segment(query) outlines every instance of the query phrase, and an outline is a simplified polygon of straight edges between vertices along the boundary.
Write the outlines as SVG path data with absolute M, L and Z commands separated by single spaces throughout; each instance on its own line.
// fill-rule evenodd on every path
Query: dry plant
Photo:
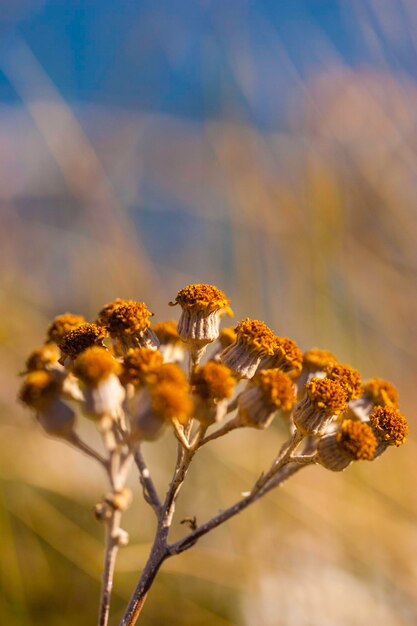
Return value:
M 391 384 L 376 377 L 362 384 L 359 373 L 349 365 L 341 364 L 330 352 L 314 348 L 303 354 L 294 341 L 276 335 L 264 322 L 246 318 L 233 327 L 220 330 L 220 321 L 226 315 L 232 315 L 228 298 L 215 286 L 195 283 L 180 290 L 171 305 L 181 307 L 178 324 L 172 321 L 151 325 L 151 312 L 144 303 L 118 299 L 102 308 L 95 323 L 87 323 L 82 316 L 66 313 L 55 318 L 48 328 L 46 342 L 28 357 L 19 399 L 36 412 L 36 418 L 47 434 L 62 438 L 88 455 L 103 467 L 109 479 L 109 491 L 95 509 L 95 516 L 107 528 L 98 625 L 108 625 L 114 572 L 118 549 L 128 543 L 129 535 L 121 526 L 123 512 L 130 506 L 131 492 L 125 485 L 132 463 L 136 464 L 145 502 L 155 511 L 156 529 L 152 548 L 121 621 L 120 626 L 132 626 L 137 622 L 154 579 L 164 561 L 191 548 L 200 538 L 242 511 L 304 467 L 316 464 L 333 471 L 340 471 L 356 460 L 374 460 L 390 446 L 404 444 L 407 434 L 407 421 L 398 409 L 398 393 Z M 190 531 L 173 543 L 168 539 L 177 500 L 194 457 L 203 446 L 240 428 L 266 429 L 277 414 L 287 423 L 289 437 L 253 485 L 231 506 L 199 526 L 195 515 L 181 520 Z M 142 442 L 158 440 L 169 425 L 179 442 L 173 475 L 163 499 L 159 494 L 143 455 Z M 94 421 L 102 437 L 106 455 L 84 443 L 76 429 L 77 412 Z M 188 354 L 188 372 L 182 367 Z M 203 361 L 211 344 L 214 348 Z

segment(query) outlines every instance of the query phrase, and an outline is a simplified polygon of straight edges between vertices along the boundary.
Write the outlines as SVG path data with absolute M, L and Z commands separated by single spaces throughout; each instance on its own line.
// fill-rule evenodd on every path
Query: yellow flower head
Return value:
M 272 331 L 264 322 L 247 318 L 239 323 L 235 328 L 235 330 L 237 337 L 237 342 L 245 344 L 249 349 L 251 351 L 263 356 L 273 356 L 276 345 L 276 337 Z
M 213 361 L 209 361 L 204 365 L 196 368 L 192 375 L 191 382 L 194 393 L 204 399 L 212 399 L 217 401 L 229 398 L 233 395 L 233 389 L 237 382 L 229 368 L 224 365 L 217 363 Z
M 102 326 L 107 326 L 111 315 L 115 309 L 119 307 L 128 303 L 128 301 L 120 298 L 118 298 L 111 302 L 105 305 L 101 310 L 98 315 L 96 323 Z
M 94 387 L 107 378 L 112 374 L 119 374 L 121 369 L 121 365 L 112 355 L 109 351 L 101 347 L 95 346 L 87 349 L 79 355 L 75 361 L 73 370 L 75 375 L 83 382 L 87 385 Z
M 399 396 L 396 388 L 389 382 L 380 378 L 370 378 L 364 385 L 363 389 L 364 395 L 370 396 L 374 405 L 381 406 L 387 406 L 398 407 Z
M 346 408 L 346 394 L 344 389 L 338 382 L 325 378 L 312 378 L 310 382 L 306 385 L 307 394 L 310 400 L 317 410 L 328 415 L 337 415 L 343 412 Z
M 47 342 L 55 342 L 56 344 L 60 344 L 65 336 L 71 331 L 82 325 L 85 321 L 83 316 L 70 313 L 65 313 L 56 317 L 49 326 L 47 330 Z
M 151 405 L 152 411 L 155 416 L 166 421 L 171 421 L 175 419 L 181 423 L 185 423 L 191 415 L 193 405 L 187 389 L 170 382 L 164 382 L 150 387 Z
M 85 323 L 66 334 L 62 341 L 60 342 L 59 347 L 63 355 L 75 359 L 85 350 L 95 345 L 101 346 L 104 338 L 107 336 L 107 332 L 105 328 L 92 323 Z
M 294 341 L 285 337 L 275 337 L 274 354 L 274 366 L 296 377 L 300 374 L 302 368 L 303 358 L 303 354 Z
M 154 386 L 166 383 L 172 384 L 184 389 L 189 390 L 189 384 L 186 376 L 182 369 L 177 365 L 173 363 L 167 363 L 158 368 L 148 374 L 146 382 L 149 386 Z
M 331 352 L 323 350 L 316 348 L 312 348 L 304 353 L 303 358 L 303 366 L 310 370 L 315 371 L 322 371 L 329 372 L 333 368 L 337 361 L 337 360 Z
M 278 409 L 289 411 L 293 408 L 295 401 L 295 394 L 294 385 L 290 377 L 284 372 L 279 369 L 265 369 L 257 372 L 253 378 L 252 383 L 259 387 L 262 391 L 266 402 Z
M 336 441 L 339 446 L 355 460 L 373 460 L 377 445 L 377 441 L 372 429 L 368 424 L 356 420 L 346 419 L 342 421 L 336 436 Z
M 162 345 L 169 344 L 175 344 L 181 342 L 178 332 L 177 327 L 177 323 L 173 320 L 169 320 L 167 321 L 158 323 L 153 326 L 153 330 L 157 337 L 159 341 Z
M 34 350 L 29 356 L 26 361 L 26 372 L 30 372 L 38 370 L 45 370 L 48 366 L 57 362 L 59 357 L 59 351 L 57 345 L 54 343 L 48 343 Z
M 218 339 L 220 343 L 222 349 L 224 349 L 231 345 L 236 341 L 236 337 L 237 337 L 235 329 L 232 327 L 226 327 L 222 329 L 221 328 Z
M 361 395 L 362 391 L 361 377 L 358 371 L 350 366 L 337 363 L 333 367 L 328 377 L 341 385 L 345 391 L 346 395 L 346 401 L 357 399 Z
M 140 335 L 146 331 L 150 326 L 150 322 L 149 317 L 153 315 L 144 302 L 126 301 L 114 307 L 112 311 L 108 313 L 106 325 L 109 331 L 111 337 L 123 338 L 123 336 L 135 336 Z
M 369 417 L 370 424 L 372 427 L 376 436 L 379 440 L 391 445 L 399 446 L 405 443 L 408 432 L 408 424 L 406 419 L 396 408 L 388 406 L 376 406 Z
M 124 384 L 129 383 L 133 384 L 135 386 L 146 384 L 150 376 L 163 366 L 163 357 L 159 351 L 148 348 L 133 348 L 128 351 L 123 361 L 123 369 L 122 380 Z
M 28 406 L 35 409 L 40 409 L 50 402 L 60 391 L 60 384 L 51 372 L 43 371 L 34 371 L 27 374 L 20 390 L 19 399 Z
M 212 285 L 206 284 L 191 284 L 186 286 L 178 292 L 174 302 L 169 302 L 170 306 L 180 305 L 182 309 L 194 313 L 202 312 L 208 314 L 215 312 L 228 307 L 230 301 L 220 289 Z

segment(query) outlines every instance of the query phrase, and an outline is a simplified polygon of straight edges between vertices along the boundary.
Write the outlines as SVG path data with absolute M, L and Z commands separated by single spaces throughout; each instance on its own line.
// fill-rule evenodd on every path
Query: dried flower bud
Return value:
M 154 415 L 168 422 L 172 422 L 174 419 L 180 423 L 184 424 L 190 416 L 193 408 L 191 399 L 187 387 L 178 387 L 178 385 L 167 382 L 155 385 L 150 388 L 151 405 L 151 409 Z
M 124 384 L 130 383 L 136 387 L 147 383 L 150 376 L 156 372 L 164 363 L 162 355 L 160 351 L 156 351 L 149 348 L 133 348 L 128 351 L 123 361 L 123 372 L 121 378 Z
M 354 460 L 373 460 L 377 445 L 377 441 L 372 429 L 367 423 L 363 423 L 356 420 L 344 419 L 337 430 L 320 438 L 317 450 L 317 462 L 328 469 L 335 471 L 340 471 L 344 469 Z
M 266 428 L 271 422 L 276 412 L 279 410 L 286 412 L 291 410 L 295 401 L 295 397 L 294 384 L 288 375 L 278 369 L 259 370 L 238 398 L 238 414 L 236 419 L 241 425 L 259 428 Z
M 103 347 L 103 340 L 107 335 L 105 328 L 94 324 L 86 323 L 79 326 L 65 335 L 59 345 L 62 355 L 60 362 L 62 363 L 68 359 L 74 360 L 84 351 L 88 348 L 95 346 L 99 346 Z
M 323 432 L 334 415 L 338 415 L 344 411 L 346 407 L 346 393 L 343 387 L 335 381 L 325 378 L 313 378 L 306 386 L 306 397 L 298 403 L 295 408 L 293 417 L 295 425 L 300 432 L 304 434 L 319 434 Z
M 125 487 L 115 492 L 111 492 L 105 495 L 105 502 L 111 506 L 115 510 L 126 511 L 129 507 L 132 501 L 132 493 L 130 489 Z
M 236 333 L 236 341 L 223 351 L 220 356 L 222 362 L 233 370 L 237 376 L 244 378 L 251 378 L 255 373 L 263 357 L 274 355 L 274 350 L 276 337 L 269 327 L 264 323 L 257 320 L 245 319 L 238 324 L 235 329 Z
M 313 378 L 324 378 L 333 368 L 336 364 L 337 360 L 331 352 L 316 348 L 312 348 L 304 353 L 303 358 L 302 371 L 296 383 L 298 401 L 304 398 L 306 394 L 305 385 Z
M 47 341 L 57 343 L 55 344 L 60 344 L 65 336 L 71 331 L 82 325 L 85 321 L 83 316 L 70 313 L 65 313 L 56 317 L 47 329 Z
M 185 354 L 184 344 L 178 333 L 177 324 L 173 319 L 153 325 L 153 330 L 160 343 L 159 349 L 166 363 L 177 362 L 182 362 Z

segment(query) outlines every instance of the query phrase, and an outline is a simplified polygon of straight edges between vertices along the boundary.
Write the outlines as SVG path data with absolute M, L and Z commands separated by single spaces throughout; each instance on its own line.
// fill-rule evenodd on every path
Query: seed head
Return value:
M 301 372 L 303 360 L 303 354 L 294 341 L 285 337 L 275 337 L 274 352 L 271 362 L 271 367 L 278 368 L 296 378 Z M 266 359 L 265 366 L 268 367 Z M 263 367 L 262 362 L 259 367 Z
M 65 313 L 56 317 L 49 326 L 47 330 L 47 341 L 57 343 L 55 344 L 60 344 L 65 336 L 71 331 L 83 324 L 85 320 L 83 316 L 70 313 Z
M 405 443 L 408 432 L 408 424 L 406 419 L 396 408 L 389 406 L 376 406 L 369 417 L 369 421 L 378 440 L 386 443 L 390 445 L 394 445 L 399 446 Z
M 264 356 L 268 355 L 271 356 L 274 354 L 274 350 L 276 346 L 276 337 L 272 331 L 264 322 L 247 318 L 239 323 L 235 328 L 235 330 L 237 337 L 237 342 L 244 344 L 252 351 Z
M 343 387 L 336 381 L 331 380 L 327 378 L 313 378 L 306 386 L 307 395 L 316 409 L 329 415 L 338 415 L 344 411 L 346 407 L 346 393 Z
M 113 304 L 113 309 L 107 311 L 107 318 L 106 327 L 108 328 L 110 336 L 115 338 L 132 337 L 139 336 L 145 332 L 150 326 L 149 317 L 153 315 L 144 302 L 126 301 L 117 305 Z
M 111 302 L 105 305 L 101 310 L 98 315 L 97 321 L 96 322 L 98 325 L 107 327 L 110 317 L 114 310 L 119 307 L 128 303 L 128 301 L 120 298 L 118 298 Z

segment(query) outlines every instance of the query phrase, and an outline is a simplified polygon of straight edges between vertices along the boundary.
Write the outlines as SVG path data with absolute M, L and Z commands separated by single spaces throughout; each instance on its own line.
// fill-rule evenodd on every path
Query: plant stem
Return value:
M 116 559 L 119 546 L 118 537 L 118 531 L 120 526 L 121 512 L 116 510 L 106 524 L 106 541 L 104 557 L 104 565 L 103 570 L 101 591 L 98 626 L 107 626 L 109 617 L 110 605 Z

